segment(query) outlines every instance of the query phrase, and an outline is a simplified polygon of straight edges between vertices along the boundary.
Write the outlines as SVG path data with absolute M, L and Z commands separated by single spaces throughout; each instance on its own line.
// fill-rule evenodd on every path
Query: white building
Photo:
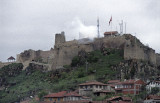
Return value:
M 150 93 L 152 89 L 153 88 L 158 87 L 160 90 L 160 81 L 153 81 L 149 82 L 146 86 L 146 88 Z

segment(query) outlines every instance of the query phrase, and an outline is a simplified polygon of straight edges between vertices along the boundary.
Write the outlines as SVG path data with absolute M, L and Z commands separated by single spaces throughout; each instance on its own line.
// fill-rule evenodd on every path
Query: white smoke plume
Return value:
M 97 33 L 97 29 L 96 25 L 87 25 L 82 22 L 79 18 L 75 18 L 72 22 L 71 20 L 71 23 L 67 23 L 67 30 L 65 30 L 66 34 L 66 36 L 69 40 L 74 39 L 90 38 L 92 39 L 96 37 Z

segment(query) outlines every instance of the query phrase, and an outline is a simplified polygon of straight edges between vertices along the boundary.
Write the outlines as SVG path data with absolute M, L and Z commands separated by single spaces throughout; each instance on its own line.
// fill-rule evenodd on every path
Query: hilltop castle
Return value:
M 99 50 L 103 48 L 108 48 L 123 49 L 124 51 L 124 59 L 127 60 L 132 59 L 136 59 L 145 61 L 149 61 L 151 63 L 155 65 L 160 65 L 160 55 L 155 53 L 155 50 L 144 45 L 134 36 L 130 35 L 132 34 L 127 34 L 119 35 L 118 32 L 113 32 L 113 34 L 111 36 L 109 33 L 105 32 L 104 35 L 106 35 L 102 38 L 96 38 L 93 40 L 88 39 L 86 38 L 78 40 L 66 41 L 64 32 L 62 32 L 60 33 L 55 35 L 55 42 L 54 49 L 52 48 L 48 51 L 43 51 L 39 50 L 37 51 L 31 50 L 27 50 L 17 55 L 17 62 L 19 62 L 23 63 L 25 69 L 32 61 L 32 63 L 45 64 L 46 68 L 53 69 L 63 68 L 64 65 L 68 65 L 72 63 L 71 62 L 74 56 L 77 56 L 79 52 L 83 50 L 87 52 L 90 52 L 95 50 Z

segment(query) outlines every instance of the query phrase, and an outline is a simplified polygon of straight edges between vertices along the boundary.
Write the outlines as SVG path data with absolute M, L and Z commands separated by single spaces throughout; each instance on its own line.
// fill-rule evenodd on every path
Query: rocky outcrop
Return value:
M 114 66 L 112 66 L 112 69 L 116 71 L 117 71 L 117 79 L 121 79 L 121 80 L 125 79 L 129 79 L 140 78 L 146 81 L 150 77 L 154 76 L 158 76 L 159 74 L 158 70 L 156 65 L 154 65 L 147 61 L 143 61 L 134 59 L 129 59 L 131 60 L 124 60 L 124 61 L 119 63 L 118 65 Z
M 1 68 L 0 71 L 0 87 L 3 86 L 4 86 L 11 85 L 6 82 L 7 77 L 14 77 L 21 73 L 22 69 L 23 69 L 23 65 L 20 63 L 15 63 L 8 65 Z

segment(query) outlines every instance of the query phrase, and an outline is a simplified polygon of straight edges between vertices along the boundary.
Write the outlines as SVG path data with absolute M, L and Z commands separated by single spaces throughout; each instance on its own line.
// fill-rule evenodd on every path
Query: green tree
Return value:
M 39 92 L 38 96 L 40 100 L 43 100 L 43 97 L 48 94 L 46 91 L 43 91 Z
M 159 92 L 159 88 L 157 87 L 155 87 L 151 89 L 151 94 L 157 94 Z

